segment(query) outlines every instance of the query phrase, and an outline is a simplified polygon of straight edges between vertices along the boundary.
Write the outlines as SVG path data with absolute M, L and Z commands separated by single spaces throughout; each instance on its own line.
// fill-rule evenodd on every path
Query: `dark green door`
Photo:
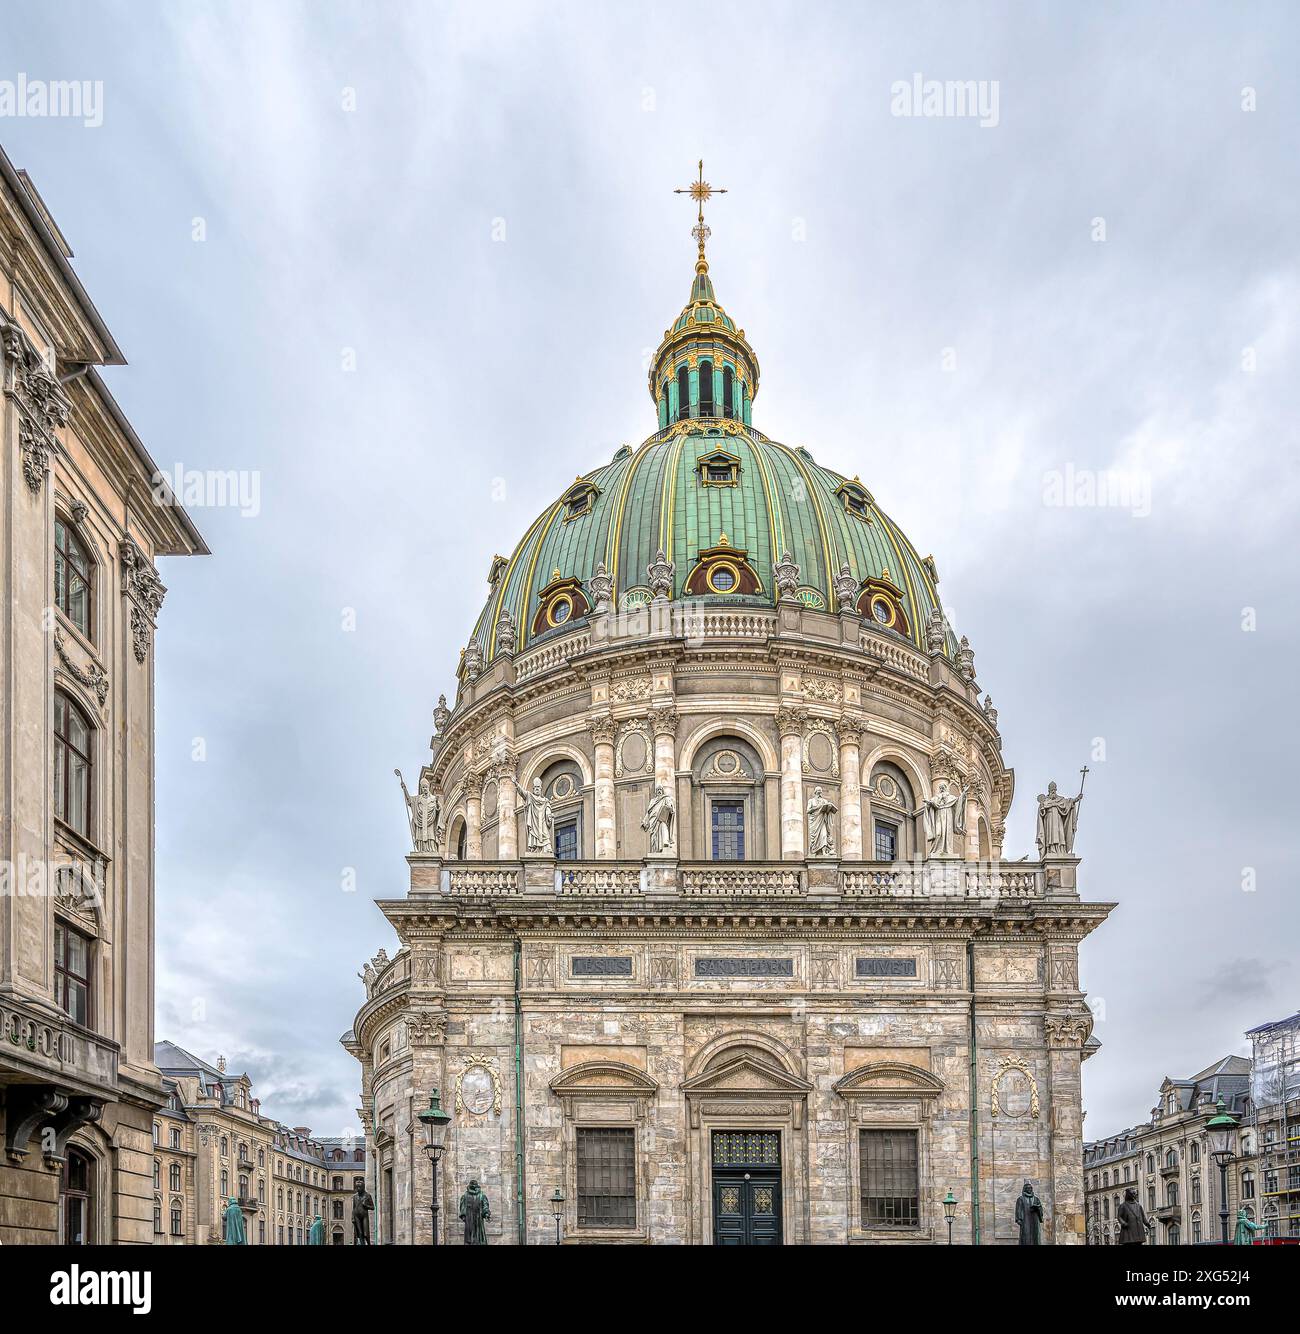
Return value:
M 780 1245 L 782 1241 L 781 1214 L 781 1177 L 778 1133 L 717 1131 L 713 1135 L 713 1195 L 714 1245 Z

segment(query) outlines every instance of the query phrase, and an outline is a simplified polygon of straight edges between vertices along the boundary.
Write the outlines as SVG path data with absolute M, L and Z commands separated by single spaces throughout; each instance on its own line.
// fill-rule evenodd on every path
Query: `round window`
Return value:
M 737 585 L 737 577 L 733 567 L 719 564 L 710 571 L 708 583 L 713 592 L 722 593 L 732 591 Z
M 573 607 L 571 600 L 566 597 L 562 597 L 555 600 L 549 611 L 548 618 L 552 625 L 564 624 L 570 617 Z
M 874 617 L 880 624 L 888 626 L 893 623 L 893 611 L 888 602 L 882 598 L 875 598 L 871 605 L 871 610 Z

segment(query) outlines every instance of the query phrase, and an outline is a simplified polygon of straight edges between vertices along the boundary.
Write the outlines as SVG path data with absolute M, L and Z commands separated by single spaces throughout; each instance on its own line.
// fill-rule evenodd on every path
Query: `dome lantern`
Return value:
M 758 361 L 743 332 L 716 299 L 705 249 L 710 230 L 704 222 L 703 206 L 713 195 L 727 192 L 704 181 L 702 159 L 696 182 L 674 193 L 687 194 L 698 204 L 697 223 L 691 231 L 697 242 L 697 258 L 690 298 L 673 325 L 667 329 L 653 359 L 649 375 L 649 391 L 657 409 L 659 430 L 687 419 L 731 419 L 749 426 L 759 378 Z

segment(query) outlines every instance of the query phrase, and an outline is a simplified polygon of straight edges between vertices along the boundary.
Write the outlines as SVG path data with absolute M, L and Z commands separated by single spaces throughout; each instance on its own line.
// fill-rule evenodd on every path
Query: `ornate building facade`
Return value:
M 458 663 L 454 706 L 438 701 L 432 751 L 407 799 L 413 843 L 406 897 L 380 902 L 400 945 L 365 967 L 366 999 L 343 1043 L 362 1065 L 361 1105 L 380 1240 L 428 1243 L 432 1186 L 417 1115 L 436 1088 L 453 1118 L 439 1176 L 444 1241 L 459 1241 L 456 1204 L 472 1177 L 489 1195 L 488 1243 L 553 1243 L 558 1219 L 565 1242 L 686 1244 L 921 1243 L 946 1239 L 944 1195 L 957 1200 L 956 1242 L 1014 1243 L 1016 1197 L 1031 1178 L 1046 1210 L 1045 1241 L 1084 1241 L 1080 1066 L 1094 1045 L 1076 949 L 1111 906 L 1082 900 L 1073 845 L 1078 802 L 1049 790 L 1040 800 L 1038 857 L 1001 861 L 1014 780 L 968 643 L 945 624 L 934 559 L 921 556 L 864 485 L 765 435 L 752 423 L 760 366 L 745 333 L 718 303 L 705 257 L 703 216 L 690 300 L 664 336 L 648 376 L 658 429 L 570 485 L 488 571 L 488 600 Z
M 202 539 L 179 505 L 154 502 L 154 463 L 94 368 L 123 363 L 123 356 L 70 266 L 71 252 L 31 182 L 0 150 L 0 356 L 2 360 L 0 503 L 0 740 L 5 778 L 0 799 L 0 1136 L 0 1243 L 148 1243 L 152 1240 L 151 1123 L 165 1095 L 153 1057 L 154 961 L 154 628 L 165 592 L 154 563 L 157 557 L 206 553 Z
M 324 1220 L 326 1244 L 351 1245 L 352 1235 L 348 1205 L 357 1179 L 365 1176 L 365 1148 L 360 1137 L 319 1137 L 303 1126 L 289 1127 L 264 1114 L 248 1075 L 227 1073 L 223 1057 L 212 1065 L 171 1042 L 159 1042 L 155 1059 L 164 1076 L 166 1100 L 154 1121 L 154 1240 L 156 1244 L 219 1244 L 224 1240 L 223 1215 L 230 1199 L 236 1198 L 245 1216 L 245 1232 L 249 1245 L 304 1245 L 314 1217 Z

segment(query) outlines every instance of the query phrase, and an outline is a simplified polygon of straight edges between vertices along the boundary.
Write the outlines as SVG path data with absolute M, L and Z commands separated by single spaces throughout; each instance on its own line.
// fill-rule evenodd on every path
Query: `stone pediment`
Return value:
M 562 1073 L 551 1081 L 550 1088 L 558 1097 L 651 1097 L 659 1088 L 657 1081 L 634 1067 L 615 1061 L 595 1060 L 581 1063 Z
M 812 1089 L 812 1085 L 770 1064 L 759 1061 L 748 1055 L 741 1055 L 734 1059 L 712 1067 L 682 1084 L 683 1093 L 692 1094 L 727 1095 L 777 1094 L 804 1098 Z
M 944 1090 L 944 1083 L 936 1076 L 920 1067 L 898 1061 L 880 1061 L 866 1064 L 841 1078 L 834 1086 L 834 1091 L 845 1097 L 930 1098 L 939 1096 Z

